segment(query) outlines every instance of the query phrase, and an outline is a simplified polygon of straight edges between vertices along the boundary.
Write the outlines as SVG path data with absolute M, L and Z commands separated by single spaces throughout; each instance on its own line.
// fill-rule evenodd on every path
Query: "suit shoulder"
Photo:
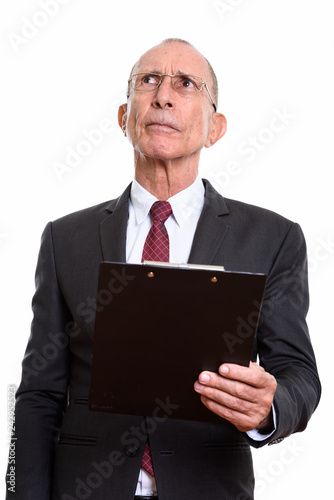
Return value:
M 93 224 L 98 224 L 111 213 L 116 210 L 125 203 L 128 203 L 130 193 L 131 183 L 119 197 L 90 207 L 79 210 L 64 216 L 55 220 L 52 224 L 54 228 L 60 228 L 90 226 Z
M 247 219 L 258 220 L 262 221 L 264 223 L 266 222 L 281 226 L 290 227 L 295 223 L 293 221 L 271 210 L 266 208 L 232 199 L 224 198 L 229 211 L 230 215 L 237 217 L 242 217 Z
M 75 224 L 86 223 L 92 220 L 98 220 L 102 218 L 109 212 L 110 212 L 110 208 L 116 200 L 112 200 L 110 201 L 106 201 L 96 205 L 82 209 L 76 211 L 61 217 L 53 221 L 52 223 L 54 227 L 60 227 Z
M 230 199 L 225 199 L 227 208 L 228 206 L 230 223 L 234 226 L 236 230 L 240 235 L 250 231 L 259 239 L 268 245 L 275 241 L 281 245 L 288 235 L 296 245 L 305 244 L 305 237 L 302 229 L 299 224 L 271 210 L 254 205 Z
M 206 196 L 209 204 L 217 214 L 224 215 L 228 215 L 230 220 L 236 225 L 248 223 L 257 224 L 265 226 L 266 224 L 287 229 L 292 226 L 294 222 L 275 212 L 265 208 L 237 200 L 226 198 L 217 191 L 213 187 L 207 179 L 202 179 L 206 189 Z
M 116 200 L 109 200 L 90 207 L 83 208 L 62 216 L 54 220 L 52 224 L 60 224 L 77 220 L 89 218 L 93 217 L 97 217 L 102 214 L 105 214 L 108 209 Z

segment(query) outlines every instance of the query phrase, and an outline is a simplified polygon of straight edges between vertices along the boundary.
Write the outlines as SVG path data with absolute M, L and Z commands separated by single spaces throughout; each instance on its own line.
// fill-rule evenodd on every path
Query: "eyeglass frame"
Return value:
M 128 87 L 135 91 L 144 92 L 148 91 L 153 91 L 158 89 L 162 82 L 162 77 L 167 76 L 171 77 L 171 83 L 174 90 L 178 92 L 186 92 L 191 93 L 191 91 L 184 90 L 179 90 L 174 87 L 173 78 L 177 76 L 185 76 L 199 78 L 201 81 L 201 88 L 194 92 L 199 92 L 203 90 L 203 85 L 207 92 L 215 112 L 217 112 L 217 107 L 213 99 L 208 87 L 207 83 L 199 76 L 184 73 L 180 74 L 160 74 L 152 72 L 141 72 L 132 75 L 128 80 Z M 160 77 L 160 81 L 156 87 L 152 89 L 137 89 L 132 86 L 131 83 L 134 77 L 140 75 L 152 75 Z M 130 95 L 129 91 L 127 97 Z

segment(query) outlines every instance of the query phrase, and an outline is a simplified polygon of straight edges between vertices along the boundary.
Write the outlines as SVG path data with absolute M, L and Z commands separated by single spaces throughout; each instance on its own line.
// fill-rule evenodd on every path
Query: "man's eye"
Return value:
M 187 78 L 183 78 L 183 80 L 181 82 L 183 87 L 189 88 L 194 87 L 195 87 L 195 84 L 191 79 Z
M 198 89 L 198 87 L 197 83 L 193 79 L 186 75 L 183 75 L 177 79 L 174 84 L 175 87 L 181 90 L 189 90 L 189 91 Z
M 155 76 L 157 75 L 147 74 L 142 77 L 142 84 L 149 85 L 157 85 L 159 81 L 159 77 Z

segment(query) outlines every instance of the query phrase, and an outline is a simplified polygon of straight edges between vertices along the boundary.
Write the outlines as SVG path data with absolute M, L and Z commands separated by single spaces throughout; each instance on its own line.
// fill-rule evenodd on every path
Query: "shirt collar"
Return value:
M 195 182 L 185 189 L 181 191 L 169 199 L 173 212 L 176 221 L 180 227 L 187 223 L 188 219 L 192 216 L 199 216 L 203 208 L 204 203 L 204 199 L 205 189 L 201 179 L 198 175 Z
M 137 224 L 141 224 L 148 214 L 152 205 L 158 199 L 146 190 L 134 179 L 131 186 L 130 198 L 134 209 Z
M 173 211 L 173 215 L 178 225 L 182 227 L 192 215 L 198 214 L 203 210 L 205 189 L 201 179 L 198 175 L 196 179 L 190 186 L 168 199 L 171 205 Z M 137 224 L 141 224 L 149 212 L 152 205 L 158 199 L 146 190 L 134 179 L 131 188 L 130 198 L 134 209 Z

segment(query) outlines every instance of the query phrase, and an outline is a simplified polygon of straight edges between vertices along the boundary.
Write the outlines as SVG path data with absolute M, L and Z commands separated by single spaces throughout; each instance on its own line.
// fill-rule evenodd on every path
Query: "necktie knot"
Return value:
M 165 222 L 172 213 L 172 209 L 170 203 L 167 201 L 156 201 L 152 206 L 150 210 L 150 214 L 151 214 L 153 220 L 158 220 L 163 223 Z

